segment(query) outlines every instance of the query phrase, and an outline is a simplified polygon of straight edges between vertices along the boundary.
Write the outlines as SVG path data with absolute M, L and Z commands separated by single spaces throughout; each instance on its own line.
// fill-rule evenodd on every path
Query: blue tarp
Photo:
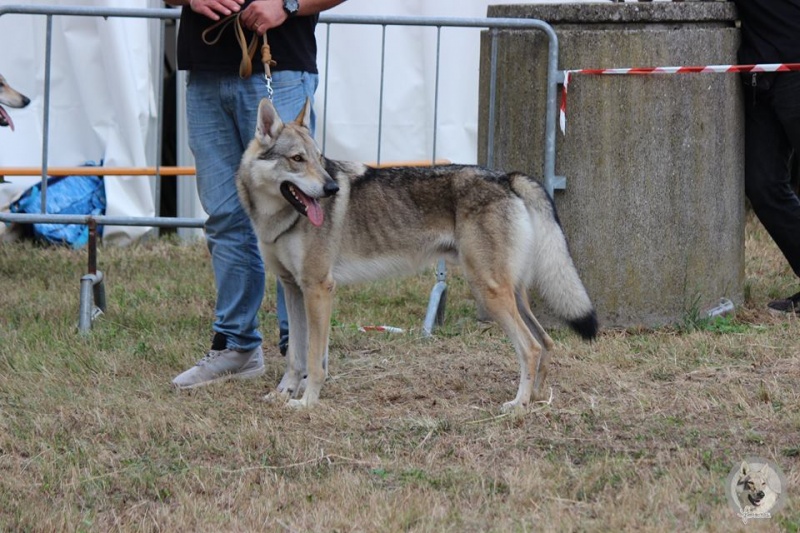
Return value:
M 105 212 L 106 200 L 103 179 L 96 176 L 67 176 L 65 177 L 48 177 L 47 182 L 47 193 L 46 208 L 48 214 L 66 214 L 101 215 Z M 88 241 L 88 226 L 79 224 L 55 224 L 33 223 L 34 237 L 38 240 L 54 244 L 65 244 L 77 249 L 85 246 Z M 29 189 L 16 201 L 10 205 L 11 212 L 37 214 L 41 213 L 41 183 L 38 183 Z M 93 163 L 87 163 L 83 166 L 98 166 Z

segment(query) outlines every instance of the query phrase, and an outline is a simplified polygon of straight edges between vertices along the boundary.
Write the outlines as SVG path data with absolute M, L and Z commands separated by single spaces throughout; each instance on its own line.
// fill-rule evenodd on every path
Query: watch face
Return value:
M 283 3 L 284 10 L 291 16 L 296 14 L 299 8 L 299 4 L 298 0 L 284 0 Z

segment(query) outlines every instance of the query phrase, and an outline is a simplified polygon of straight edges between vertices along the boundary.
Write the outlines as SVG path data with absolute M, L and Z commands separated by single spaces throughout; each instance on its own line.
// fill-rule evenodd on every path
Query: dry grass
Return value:
M 451 275 L 447 324 L 436 338 L 424 339 L 419 334 L 433 275 L 339 291 L 331 350 L 331 374 L 318 407 L 301 413 L 259 401 L 282 374 L 283 361 L 275 349 L 274 296 L 268 293 L 262 317 L 268 370 L 265 380 L 223 385 L 186 394 L 172 391 L 168 381 L 207 349 L 213 304 L 212 281 L 204 247 L 158 242 L 125 250 L 103 249 L 98 262 L 106 274 L 109 308 L 88 337 L 77 336 L 78 281 L 84 269 L 85 253 L 23 245 L 0 245 L 0 529 L 39 531 L 689 531 L 746 531 L 726 502 L 725 479 L 732 466 L 751 454 L 766 457 L 782 467 L 788 479 L 789 503 L 775 519 L 754 523 L 758 529 L 798 531 L 800 520 L 800 320 L 774 318 L 763 312 L 767 299 L 795 291 L 796 280 L 759 224 L 750 220 L 747 233 L 747 302 L 734 319 L 711 323 L 687 319 L 673 329 L 607 331 L 591 345 L 566 332 L 556 332 L 557 349 L 551 374 L 552 404 L 538 404 L 527 413 L 500 414 L 498 407 L 516 393 L 516 359 L 499 330 L 474 321 L 475 309 L 461 280 Z M 387 324 L 408 328 L 408 334 L 359 334 L 357 325 Z

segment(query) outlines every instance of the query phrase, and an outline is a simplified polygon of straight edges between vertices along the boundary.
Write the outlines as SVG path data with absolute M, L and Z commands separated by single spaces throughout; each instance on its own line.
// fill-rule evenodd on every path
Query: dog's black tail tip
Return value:
M 569 323 L 570 327 L 584 339 L 587 340 L 592 340 L 596 338 L 599 328 L 596 312 L 593 309 L 591 312 L 577 319 L 570 320 Z

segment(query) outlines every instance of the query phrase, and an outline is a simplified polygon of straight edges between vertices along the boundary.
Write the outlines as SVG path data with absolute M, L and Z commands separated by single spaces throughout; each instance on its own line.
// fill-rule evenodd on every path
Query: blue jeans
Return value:
M 190 72 L 187 83 L 187 118 L 190 148 L 194 154 L 199 198 L 208 218 L 205 224 L 205 232 L 215 277 L 217 294 L 213 330 L 227 336 L 227 348 L 247 351 L 260 346 L 262 339 L 258 329 L 258 315 L 265 288 L 265 272 L 255 236 L 248 217 L 240 203 L 235 183 L 236 175 L 240 160 L 256 129 L 258 104 L 267 94 L 264 76 L 255 74 L 245 81 L 236 74 L 224 74 L 209 72 Z M 274 106 L 284 121 L 294 120 L 301 110 L 307 98 L 312 99 L 318 83 L 317 74 L 288 71 L 273 72 Z M 278 284 L 278 320 L 281 330 L 289 330 L 282 288 Z M 315 120 L 312 110 L 311 123 L 313 132 Z

